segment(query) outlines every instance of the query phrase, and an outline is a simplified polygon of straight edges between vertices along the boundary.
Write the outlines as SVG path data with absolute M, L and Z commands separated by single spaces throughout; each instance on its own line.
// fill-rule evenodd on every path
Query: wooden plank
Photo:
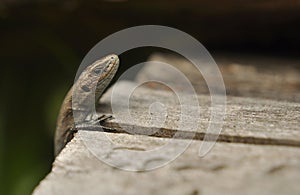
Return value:
M 106 122 L 102 125 L 116 129 L 109 133 L 103 132 L 98 127 L 86 130 L 80 130 L 56 158 L 51 173 L 36 187 L 33 194 L 133 194 L 242 194 L 299 194 L 300 166 L 300 130 L 299 123 L 300 103 L 282 102 L 255 98 L 227 97 L 227 113 L 223 129 L 217 142 L 209 153 L 201 159 L 198 155 L 199 148 L 208 125 L 211 110 L 210 103 L 210 97 L 206 95 L 198 95 L 197 99 L 200 105 L 201 117 L 196 116 L 194 123 L 199 123 L 199 128 L 188 131 L 178 127 L 180 112 L 180 107 L 175 95 L 169 91 L 152 90 L 145 87 L 138 87 L 130 97 L 130 113 L 132 120 L 118 118 L 119 114 L 126 113 L 128 108 L 122 101 L 127 97 L 123 96 L 136 83 L 123 81 L 113 87 L 117 94 L 116 103 L 119 110 L 112 113 L 110 102 L 113 89 L 108 90 L 101 100 L 97 111 L 103 114 L 112 114 L 115 118 Z M 169 158 L 170 150 L 156 150 L 175 140 L 175 147 L 169 147 L 171 151 L 182 145 L 187 146 L 193 137 L 195 139 L 189 147 L 175 159 Z M 155 118 L 155 114 L 167 117 L 162 126 L 158 123 L 151 123 L 151 117 Z M 156 156 L 148 155 L 139 156 L 133 155 L 126 155 L 128 151 L 137 154 L 153 150 Z M 150 106 L 154 104 L 164 106 L 160 113 L 155 112 Z M 192 111 L 196 108 L 191 107 L 189 117 L 195 117 Z M 108 137 L 112 141 L 114 145 L 106 143 Z M 155 166 L 164 164 L 166 165 L 155 170 Z M 185 94 L 185 99 L 189 99 L 192 94 Z M 179 137 L 173 138 L 175 132 L 179 132 Z M 125 171 L 120 169 L 131 170 L 138 170 L 141 172 Z M 104 163 L 103 160 L 109 163 L 114 162 L 113 166 Z M 236 143 L 223 143 L 225 142 L 238 142 Z M 154 170 L 142 172 L 150 169 Z
M 187 150 L 174 161 L 161 168 L 145 172 L 136 172 L 124 171 L 117 169 L 102 162 L 89 152 L 77 134 L 56 159 L 51 172 L 39 185 L 34 191 L 33 194 L 37 195 L 41 194 L 45 195 L 50 194 L 163 194 L 270 194 L 274 195 L 279 194 L 300 194 L 299 182 L 300 178 L 300 152 L 299 148 L 293 147 L 271 146 L 262 146 L 242 144 L 217 143 L 214 148 L 208 155 L 203 158 L 199 158 L 197 154 L 201 141 L 194 141 Z M 83 134 L 89 136 L 91 142 L 100 142 L 104 134 L 121 147 L 111 150 L 111 156 L 119 154 L 120 151 L 126 151 L 128 147 L 146 150 L 153 149 L 167 143 L 170 139 L 138 135 L 118 134 L 108 133 L 93 131 L 83 131 Z M 148 160 L 139 159 L 146 167 L 150 164 Z M 164 158 L 163 152 L 160 158 Z M 181 140 L 182 143 L 188 140 Z M 121 164 L 122 166 L 122 158 L 120 157 Z
M 180 138 L 187 139 L 197 139 L 202 140 L 206 132 L 208 126 L 210 122 L 211 106 L 210 96 L 206 95 L 197 95 L 200 111 L 200 116 L 193 112 L 198 109 L 190 105 L 189 117 L 195 117 L 185 121 L 185 126 L 190 126 L 194 127 L 196 122 L 198 126 L 197 129 L 192 129 L 188 132 L 178 128 L 181 115 L 180 105 L 174 93 L 167 91 L 154 90 L 144 87 L 138 87 L 130 97 L 130 110 L 131 118 L 118 118 L 119 115 L 127 116 L 128 108 L 120 103 L 117 105 L 119 109 L 117 114 L 111 111 L 111 97 L 112 89 L 105 94 L 101 100 L 98 111 L 105 114 L 112 115 L 116 118 L 106 122 L 104 125 L 115 129 L 119 132 L 125 132 L 129 130 L 129 133 L 150 135 L 160 137 L 172 137 L 177 131 L 181 132 Z M 218 139 L 218 141 L 256 144 L 261 144 L 295 146 L 300 147 L 300 103 L 283 102 L 254 98 L 229 97 L 227 97 L 226 116 L 222 130 Z M 166 108 L 166 120 L 162 126 L 149 125 L 151 115 L 149 115 L 149 105 L 159 102 Z M 134 83 L 128 82 L 122 82 L 115 86 L 114 90 L 120 92 L 129 90 Z M 125 97 L 120 95 L 115 102 L 122 102 Z M 186 94 L 184 99 L 192 99 L 191 95 Z
M 300 59 L 286 59 L 288 58 L 258 56 L 229 54 L 219 54 L 213 55 L 222 74 L 226 88 L 227 95 L 260 98 L 265 98 L 279 100 L 285 100 L 289 101 L 300 102 Z M 203 78 L 202 74 L 195 68 L 196 67 L 184 58 L 172 55 L 165 55 L 157 53 L 150 56 L 149 61 L 139 74 L 136 81 L 140 82 L 147 81 L 154 78 L 160 81 L 165 81 L 175 83 L 181 91 L 185 89 L 179 81 L 178 83 L 177 75 L 170 75 L 169 71 L 166 78 L 166 72 L 164 67 L 160 65 L 155 65 L 152 61 L 156 61 L 168 63 L 176 68 L 187 76 L 198 94 L 209 94 L 208 88 L 206 82 Z M 155 89 L 165 89 L 167 88 L 158 84 L 160 83 L 148 83 L 148 86 Z

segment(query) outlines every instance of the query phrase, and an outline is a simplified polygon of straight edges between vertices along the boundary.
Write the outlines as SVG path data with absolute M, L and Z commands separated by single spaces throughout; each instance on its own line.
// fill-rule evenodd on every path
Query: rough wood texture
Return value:
M 217 143 L 211 152 L 203 158 L 198 158 L 198 150 L 208 122 L 210 100 L 208 96 L 197 96 L 201 106 L 201 117 L 198 121 L 200 126 L 197 130 L 196 139 L 185 152 L 172 162 L 161 168 L 146 172 L 129 172 L 120 170 L 105 164 L 95 157 L 86 148 L 81 136 L 87 137 L 91 143 L 102 143 L 104 134 L 119 145 L 110 151 L 110 156 L 117 158 L 121 151 L 131 150 L 146 151 L 166 144 L 175 131 L 179 131 L 177 121 L 179 113 L 176 99 L 170 91 L 159 91 L 141 87 L 136 90 L 130 98 L 130 106 L 131 114 L 138 122 L 139 126 L 128 120 L 114 119 L 105 123 L 106 126 L 113 127 L 122 133 L 108 133 L 97 131 L 80 131 L 80 137 L 77 133 L 74 138 L 56 159 L 51 172 L 40 184 L 35 190 L 33 194 L 121 194 L 206 194 L 300 194 L 299 184 L 300 174 L 300 104 L 259 99 L 247 98 L 228 97 L 226 118 L 224 127 L 218 141 L 235 142 L 240 143 Z M 167 118 L 162 129 L 151 126 L 146 122 L 149 118 L 149 105 L 158 101 L 163 103 L 167 111 Z M 100 103 L 99 112 L 104 113 L 111 113 L 109 104 L 111 89 L 104 96 Z M 129 82 L 120 82 L 116 91 L 123 93 L 133 84 Z M 190 132 L 183 132 L 178 140 L 182 143 L 188 142 Z M 152 163 L 147 159 L 139 159 L 139 166 L 146 168 Z M 120 156 L 119 161 L 119 166 L 128 167 L 127 160 Z M 124 130 L 136 134 L 152 134 L 152 136 L 125 134 Z M 127 109 L 125 106 L 119 105 L 121 111 Z M 162 153 L 160 158 L 164 159 L 166 154 Z M 100 151 L 104 149 L 97 146 L 96 150 Z M 188 99 L 190 94 L 186 94 Z
M 209 132 L 210 137 L 206 137 L 212 111 L 211 98 L 207 93 L 207 86 L 188 62 L 173 56 L 153 55 L 150 60 L 166 62 L 172 64 L 187 75 L 196 90 L 195 96 L 182 83 L 178 76 L 166 70 L 161 66 L 156 66 L 151 62 L 143 68 L 136 78 L 136 82 L 123 81 L 118 83 L 104 95 L 99 104 L 98 112 L 102 114 L 114 115 L 113 119 L 103 122 L 104 126 L 108 127 L 104 133 L 98 126 L 79 131 L 54 162 L 52 171 L 40 184 L 35 190 L 33 194 L 169 194 L 299 194 L 300 166 L 300 103 L 298 103 L 300 96 L 300 73 L 297 67 L 298 61 L 289 62 L 277 60 L 273 61 L 265 60 L 258 60 L 266 66 L 261 66 L 251 59 L 239 61 L 217 58 L 218 63 L 226 84 L 227 94 L 247 97 L 239 97 L 227 96 L 226 115 L 222 130 L 213 149 L 203 159 L 198 156 L 199 148 L 204 139 L 212 141 L 216 138 L 218 131 Z M 152 82 L 146 84 L 137 88 L 130 94 L 131 90 L 138 83 L 142 83 L 152 79 L 168 83 L 172 82 L 175 92 L 168 87 Z M 179 150 L 179 158 L 169 158 L 170 153 L 177 150 L 183 144 L 187 146 L 193 138 L 194 142 L 185 150 Z M 170 150 L 157 150 L 175 140 Z M 139 156 L 139 153 L 154 151 L 156 156 L 149 155 Z M 167 162 L 166 165 L 156 169 L 152 168 Z M 295 102 L 277 101 L 279 99 L 290 100 Z M 137 172 L 124 171 L 124 169 L 141 171 Z M 109 166 L 99 159 L 114 165 Z M 290 64 L 284 67 L 279 63 Z M 223 121 L 216 121 L 215 124 L 219 124 Z M 106 142 L 108 137 L 112 142 Z M 128 150 L 130 155 L 124 155 Z M 117 110 L 113 109 L 116 104 Z M 152 169 L 152 171 L 142 171 Z M 270 99 L 261 99 L 265 97 Z
M 33 194 L 37 195 L 58 194 L 188 194 L 291 194 L 299 194 L 300 190 L 299 184 L 300 176 L 300 153 L 299 148 L 291 147 L 267 146 L 260 146 L 240 144 L 217 143 L 212 151 L 204 158 L 197 157 L 197 151 L 201 141 L 196 141 L 178 158 L 174 161 L 163 167 L 152 171 L 144 172 L 133 172 L 123 171 L 112 167 L 105 164 L 93 156 L 86 148 L 78 136 L 75 137 L 55 160 L 52 171 L 40 184 L 35 190 Z M 123 146 L 124 150 L 129 146 L 142 148 L 146 150 L 167 143 L 167 138 L 158 138 L 135 135 L 135 136 L 124 134 L 114 134 L 104 133 L 109 137 Z M 92 141 L 100 141 L 102 132 L 85 131 L 84 133 L 90 135 Z
M 227 97 L 226 116 L 225 122 L 221 133 L 219 137 L 219 141 L 259 144 L 270 144 L 281 145 L 300 146 L 300 128 L 299 124 L 300 118 L 300 103 L 295 103 L 283 102 L 268 100 L 249 98 Z M 193 133 L 179 129 L 179 121 L 181 114 L 180 109 L 180 105 L 177 101 L 176 97 L 171 91 L 158 91 L 140 87 L 134 92 L 130 98 L 130 110 L 131 118 L 115 119 L 109 121 L 104 124 L 121 132 L 130 130 L 130 132 L 147 135 L 152 134 L 159 137 L 172 137 L 176 131 L 182 131 L 181 138 L 192 139 L 194 135 Z M 195 111 L 197 108 L 190 106 L 190 110 L 189 114 L 193 119 L 185 121 L 185 125 L 196 126 L 189 123 L 198 123 L 198 128 L 190 131 L 196 132 L 195 139 L 202 139 L 208 126 L 211 112 L 210 96 L 198 95 L 198 99 L 200 108 L 200 117 Z M 159 102 L 164 105 L 167 113 L 166 120 L 162 128 L 150 125 L 149 105 Z M 102 98 L 99 111 L 108 114 L 112 114 L 110 108 L 111 95 L 111 90 Z M 128 82 L 123 82 L 115 86 L 115 90 L 122 93 L 122 90 L 127 90 L 132 87 L 132 83 Z M 127 110 L 126 106 L 119 103 L 118 107 L 122 109 L 118 110 L 126 115 Z M 120 96 L 117 102 L 121 102 L 124 96 Z M 191 99 L 191 95 L 187 94 L 185 99 Z
M 249 55 L 217 54 L 213 56 L 222 74 L 226 88 L 227 95 L 235 96 L 254 97 L 300 102 L 300 59 L 291 59 L 276 57 L 253 56 Z M 207 85 L 200 72 L 186 59 L 172 55 L 157 54 L 151 56 L 148 60 L 163 62 L 167 63 L 175 67 L 186 75 L 187 75 L 192 84 L 195 88 L 196 92 L 200 94 L 207 94 L 209 93 Z M 152 62 L 148 62 L 136 79 L 140 82 L 147 81 L 151 78 L 155 78 L 158 80 L 172 82 L 177 84 L 179 90 L 185 90 L 185 87 L 181 88 L 181 83 L 178 83 L 177 76 L 168 75 L 167 78 L 163 66 L 153 64 Z M 157 83 L 148 83 L 149 87 L 157 89 L 166 89 L 165 87 L 160 85 Z

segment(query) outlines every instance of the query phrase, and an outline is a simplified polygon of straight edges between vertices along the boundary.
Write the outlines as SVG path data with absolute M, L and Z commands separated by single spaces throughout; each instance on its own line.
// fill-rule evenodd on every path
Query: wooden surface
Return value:
M 230 53 L 224 54 L 214 54 L 212 55 L 221 72 L 226 88 L 226 94 L 232 96 L 238 96 L 260 98 L 264 98 L 287 101 L 300 102 L 300 59 L 293 59 L 276 57 L 244 55 L 238 55 Z M 158 53 L 152 55 L 149 60 L 167 63 L 172 65 L 186 75 L 194 86 L 197 93 L 202 94 L 209 94 L 207 85 L 202 75 L 191 62 L 181 57 L 170 55 L 165 55 Z M 156 65 L 151 62 L 147 62 L 147 64 L 140 73 L 137 78 L 138 82 L 146 81 L 151 78 L 155 78 L 163 81 L 176 83 L 178 85 L 178 89 L 185 90 L 184 86 L 181 89 L 176 76 L 169 75 L 169 73 L 167 78 L 163 66 Z M 150 83 L 148 86 L 155 89 L 167 89 L 163 86 L 159 86 L 158 83 Z
M 219 137 L 219 141 L 256 144 L 284 145 L 300 147 L 300 128 L 299 124 L 300 118 L 300 103 L 283 102 L 253 98 L 249 98 L 227 97 L 226 116 L 222 131 Z M 197 109 L 191 106 L 189 114 L 193 117 L 190 121 L 185 121 L 185 125 L 192 125 L 189 123 L 198 123 L 197 129 L 192 129 L 191 132 L 178 129 L 179 125 L 180 111 L 180 105 L 176 102 L 176 98 L 172 92 L 155 90 L 140 87 L 131 95 L 130 100 L 131 118 L 135 120 L 121 119 L 112 119 L 105 123 L 106 126 L 113 128 L 119 132 L 123 132 L 128 129 L 137 134 L 141 134 L 148 135 L 154 132 L 153 136 L 160 137 L 167 137 L 171 138 L 177 131 L 181 131 L 181 138 L 202 140 L 208 126 L 211 112 L 210 96 L 198 95 L 198 99 L 200 108 L 200 115 L 192 112 Z M 167 111 L 167 119 L 163 128 L 149 126 L 149 107 L 152 103 L 157 101 L 164 105 Z M 111 99 L 110 91 L 102 98 L 100 106 L 98 111 L 108 115 L 112 114 L 110 103 Z M 115 90 L 120 91 L 130 89 L 133 84 L 129 82 L 122 82 L 116 86 Z M 127 109 L 125 106 L 117 105 L 122 108 L 119 112 L 124 112 L 126 116 Z M 185 99 L 190 99 L 191 95 L 187 94 Z M 120 96 L 120 103 L 124 97 Z
M 210 152 L 202 158 L 198 157 L 199 149 L 205 137 L 212 110 L 211 103 L 211 97 L 205 93 L 205 85 L 185 66 L 176 66 L 183 72 L 189 75 L 193 85 L 198 87 L 196 91 L 196 99 L 199 104 L 199 110 L 192 104 L 194 95 L 182 89 L 176 78 L 166 77 L 165 72 L 158 67 L 154 68 L 151 64 L 143 68 L 136 78 L 136 82 L 121 81 L 108 90 L 101 100 L 98 109 L 99 114 L 114 115 L 113 119 L 103 122 L 103 126 L 107 127 L 104 133 L 99 127 L 79 131 L 72 140 L 55 159 L 52 170 L 44 180 L 34 189 L 34 194 L 165 194 L 300 194 L 300 119 L 299 84 L 298 69 L 294 67 L 283 69 L 276 65 L 272 66 L 276 74 L 268 74 L 268 66 L 262 67 L 257 71 L 259 66 L 224 63 L 220 67 L 225 83 L 235 91 L 235 96 L 227 95 L 226 106 L 226 115 L 222 129 L 216 143 Z M 153 83 L 148 83 L 139 87 L 132 93 L 127 108 L 126 101 L 126 95 L 137 82 L 142 82 L 154 77 L 159 80 L 166 79 L 175 83 L 175 90 L 179 91 L 183 99 L 190 100 L 188 114 L 182 111 L 176 94 L 169 89 Z M 158 149 L 175 140 L 174 144 L 171 149 L 176 150 L 178 146 L 191 144 L 187 149 L 180 152 L 178 158 L 169 158 L 170 151 Z M 266 93 L 264 89 L 272 89 L 271 84 L 281 80 L 282 87 L 287 88 L 280 96 Z M 150 155 L 138 156 L 144 152 L 157 151 L 155 157 Z M 293 98 L 289 101 L 278 101 L 287 98 L 289 93 Z M 160 61 L 172 59 L 169 57 L 160 57 Z M 174 59 L 179 64 L 185 64 L 179 59 Z M 183 112 L 184 126 L 180 124 Z M 247 91 L 244 86 L 249 86 L 253 90 Z M 132 152 L 132 156 L 125 156 L 126 152 Z M 238 79 L 247 80 L 242 85 Z M 212 134 L 212 139 L 217 135 L 215 130 Z M 110 100 L 113 92 L 116 99 Z M 254 78 L 265 78 L 264 82 Z M 244 97 L 237 97 L 239 91 Z M 113 109 L 111 104 L 116 105 L 117 110 Z M 112 141 L 106 145 L 107 138 Z M 124 170 L 139 170 L 137 172 Z M 251 76 L 246 78 L 247 73 Z
M 207 116 L 209 108 L 209 96 L 198 96 L 199 100 L 203 105 L 201 109 L 204 117 L 199 120 L 199 129 L 195 130 L 197 132 L 194 143 L 177 159 L 163 167 L 152 171 L 138 173 L 120 170 L 106 164 L 94 157 L 81 140 L 81 136 L 76 135 L 54 162 L 52 171 L 35 190 L 34 194 L 52 194 L 57 192 L 67 194 L 116 194 L 120 193 L 133 194 L 140 192 L 144 194 L 195 194 L 199 193 L 210 194 L 220 193 L 225 194 L 238 194 L 242 193 L 251 194 L 261 193 L 266 194 L 296 194 L 300 192 L 298 182 L 300 178 L 300 129 L 299 125 L 300 109 L 300 104 L 268 100 L 232 97 L 228 97 L 227 114 L 225 124 L 218 141 L 224 141 L 216 144 L 210 153 L 203 158 L 199 157 L 197 153 L 207 124 Z M 87 136 L 90 142 L 102 142 L 102 133 L 118 144 L 118 148 L 112 149 L 111 155 L 120 150 L 147 150 L 155 148 L 167 143 L 177 129 L 174 121 L 178 113 L 170 92 L 153 90 L 145 88 L 138 88 L 131 98 L 132 117 L 139 120 L 140 126 L 132 125 L 132 121 L 122 121 L 114 119 L 104 124 L 124 133 L 105 133 L 98 131 L 81 131 L 83 135 Z M 170 121 L 165 123 L 166 127 L 157 133 L 150 136 L 128 134 L 122 131 L 129 131 L 138 134 L 148 134 L 159 129 L 146 126 L 148 114 L 145 110 L 152 100 L 158 100 L 168 107 L 168 117 Z M 101 101 L 99 109 L 104 113 L 110 113 L 110 90 Z M 188 142 L 191 138 L 188 132 L 182 134 L 181 142 Z M 130 86 L 130 82 L 124 82 L 118 85 L 123 89 Z M 127 162 L 120 157 L 119 166 L 127 166 Z M 147 168 L 149 158 L 142 161 L 142 167 Z M 239 142 L 229 144 L 224 142 Z M 160 158 L 164 158 L 163 152 Z
M 299 194 L 300 190 L 299 184 L 300 176 L 300 153 L 299 148 L 291 147 L 250 145 L 246 144 L 239 144 L 217 143 L 212 151 L 204 158 L 199 158 L 197 154 L 201 141 L 196 141 L 181 155 L 177 159 L 163 167 L 152 171 L 142 172 L 131 172 L 120 170 L 103 163 L 90 153 L 77 135 L 55 160 L 52 171 L 40 184 L 35 190 L 33 194 L 96 194 L 211 194 Z M 161 138 L 122 134 L 106 134 L 113 140 L 121 140 L 123 146 L 139 147 L 146 150 L 153 147 L 157 147 L 168 141 L 164 138 Z M 94 141 L 100 141 L 102 136 L 103 132 L 86 131 Z

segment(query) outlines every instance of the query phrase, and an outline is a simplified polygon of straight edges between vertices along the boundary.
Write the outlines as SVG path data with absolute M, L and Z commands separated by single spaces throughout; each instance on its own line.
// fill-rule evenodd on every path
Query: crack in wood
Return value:
M 180 139 L 186 139 L 201 140 L 212 141 L 232 143 L 238 143 L 260 145 L 272 145 L 283 146 L 296 147 L 300 147 L 300 141 L 288 139 L 284 139 L 266 138 L 249 136 L 227 135 L 221 133 L 220 135 L 212 134 L 208 134 L 201 132 L 193 132 L 183 131 L 171 129 L 162 128 L 146 127 L 127 124 L 121 124 L 122 127 L 126 129 L 130 129 L 130 132 L 127 131 L 121 128 L 119 124 L 115 122 L 107 121 L 101 125 L 103 129 L 99 126 L 91 126 L 84 128 L 78 130 L 99 131 L 113 133 L 123 133 L 135 135 L 144 135 L 155 137 L 165 138 Z M 149 131 L 156 132 L 150 135 L 149 135 Z

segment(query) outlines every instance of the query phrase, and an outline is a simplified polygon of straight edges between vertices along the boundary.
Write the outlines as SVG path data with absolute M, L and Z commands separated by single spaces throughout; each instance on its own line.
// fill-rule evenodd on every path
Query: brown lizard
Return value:
M 76 121 L 84 123 L 88 121 L 87 117 L 91 114 L 93 105 L 90 104 L 94 101 L 96 105 L 97 104 L 104 91 L 107 87 L 111 81 L 115 74 L 118 68 L 119 64 L 119 59 L 117 55 L 112 54 L 102 58 L 85 68 L 85 69 L 80 75 L 78 79 L 71 88 L 67 94 L 63 102 L 58 116 L 56 129 L 55 136 L 55 145 L 54 152 L 56 157 L 65 146 L 73 137 L 74 132 L 76 132 L 76 128 L 74 120 L 74 112 L 78 112 L 79 114 L 76 113 Z

